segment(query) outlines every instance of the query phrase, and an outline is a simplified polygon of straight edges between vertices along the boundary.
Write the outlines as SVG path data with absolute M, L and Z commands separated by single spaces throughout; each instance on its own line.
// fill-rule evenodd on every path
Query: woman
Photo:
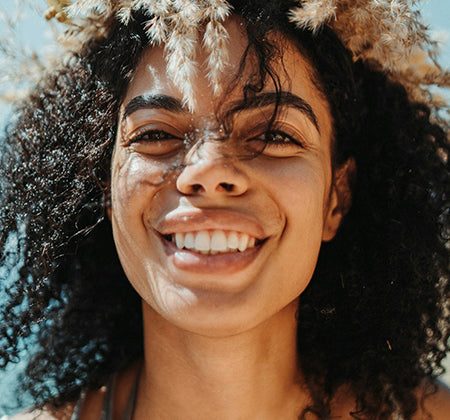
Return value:
M 372 2 L 338 5 L 336 28 L 300 29 L 298 25 L 318 2 L 265 1 L 101 2 L 82 2 L 72 5 L 72 24 L 85 29 L 83 47 L 52 74 L 48 75 L 20 107 L 4 138 L 2 173 L 4 188 L 1 218 L 5 265 L 20 264 L 20 277 L 9 290 L 10 300 L 2 311 L 2 362 L 15 361 L 23 338 L 37 332 L 38 349 L 31 358 L 22 385 L 35 399 L 35 414 L 20 414 L 15 418 L 132 419 L 264 419 L 319 418 L 396 419 L 447 418 L 450 411 L 450 392 L 436 381 L 448 344 L 448 163 L 449 146 L 444 126 L 431 121 L 429 100 L 417 101 L 420 81 L 406 72 L 381 67 L 395 58 L 395 48 L 382 50 L 377 60 L 375 44 L 363 44 L 358 61 L 355 50 L 345 48 L 336 34 L 351 48 L 349 32 L 360 33 L 356 11 L 371 12 Z M 385 19 L 398 19 L 393 5 L 382 5 L 372 28 L 384 28 Z M 91 18 L 80 23 L 73 16 L 90 10 L 94 8 Z M 400 10 L 417 25 L 416 16 Z M 408 29 L 420 36 L 419 25 Z

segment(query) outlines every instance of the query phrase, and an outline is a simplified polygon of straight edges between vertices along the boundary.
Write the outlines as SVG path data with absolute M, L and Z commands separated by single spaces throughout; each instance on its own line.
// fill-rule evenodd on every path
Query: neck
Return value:
M 299 385 L 298 367 L 296 349 L 296 326 L 295 311 L 297 306 L 294 302 L 269 320 L 250 330 L 230 336 L 222 337 L 208 337 L 179 329 L 165 320 L 144 303 L 144 337 L 145 361 L 136 411 L 136 419 L 151 418 L 160 419 L 187 418 L 185 413 L 192 413 L 193 418 L 200 419 L 221 418 L 225 419 L 246 418 L 296 418 L 306 401 L 307 396 Z

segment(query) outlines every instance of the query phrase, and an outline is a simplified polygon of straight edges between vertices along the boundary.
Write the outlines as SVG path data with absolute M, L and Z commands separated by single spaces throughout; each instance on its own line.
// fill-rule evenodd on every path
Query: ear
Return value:
M 344 217 L 350 209 L 352 202 L 352 185 L 356 175 L 356 164 L 354 158 L 349 158 L 346 162 L 334 171 L 333 182 L 331 189 L 329 203 L 324 225 L 322 240 L 325 241 L 331 241 L 335 236 L 341 224 Z

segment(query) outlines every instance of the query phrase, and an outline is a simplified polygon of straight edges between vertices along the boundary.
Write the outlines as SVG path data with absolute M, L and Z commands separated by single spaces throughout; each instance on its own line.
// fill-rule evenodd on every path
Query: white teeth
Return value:
M 211 250 L 220 252 L 221 251 L 226 251 L 227 249 L 227 239 L 224 231 L 217 230 L 212 233 L 211 240 Z
M 239 237 L 237 233 L 235 232 L 230 232 L 228 236 L 228 238 L 227 245 L 230 250 L 234 250 L 238 249 L 239 245 Z
M 199 251 L 209 251 L 211 242 L 209 234 L 207 231 L 201 231 L 196 234 L 195 239 L 195 249 Z
M 194 234 L 189 232 L 185 234 L 184 245 L 185 248 L 189 249 L 193 249 L 195 245 L 195 241 Z
M 204 231 L 181 233 L 176 233 L 172 235 L 172 239 L 175 243 L 177 248 L 181 249 L 185 248 L 202 254 L 211 255 L 219 254 L 217 253 L 244 251 L 255 246 L 256 239 L 244 233 L 239 233 L 235 231 L 228 231 L 218 230 L 208 231 L 204 230 Z
M 249 239 L 249 235 L 242 233 L 239 240 L 239 245 L 238 247 L 239 251 L 243 252 L 247 247 Z
M 181 249 L 184 247 L 184 234 L 182 233 L 176 233 L 175 236 L 175 241 L 178 248 Z

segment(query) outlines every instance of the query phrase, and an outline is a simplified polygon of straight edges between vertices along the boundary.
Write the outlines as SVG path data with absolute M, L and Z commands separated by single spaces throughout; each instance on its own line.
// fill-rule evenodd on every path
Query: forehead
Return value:
M 242 59 L 248 46 L 248 40 L 244 24 L 239 17 L 233 16 L 224 25 L 229 35 L 227 46 L 227 57 L 225 70 L 221 74 L 221 85 L 227 94 L 217 94 L 212 86 L 208 73 L 207 66 L 209 55 L 200 41 L 196 51 L 196 67 L 188 81 L 192 85 L 195 106 L 192 110 L 192 114 L 213 118 L 218 105 L 226 107 L 227 103 L 242 100 L 244 85 L 255 77 L 259 77 L 259 64 L 254 54 L 250 51 L 245 61 L 245 66 L 240 74 Z M 293 41 L 278 32 L 267 36 L 280 52 L 279 56 L 270 64 L 274 72 L 280 80 L 282 91 L 292 93 L 306 101 L 311 107 L 316 115 L 320 131 L 331 136 L 332 130 L 330 113 L 328 103 L 314 81 L 315 73 L 309 62 L 301 53 Z M 163 95 L 174 98 L 181 102 L 183 97 L 182 90 L 171 78 L 168 72 L 166 56 L 167 52 L 163 47 L 148 47 L 143 53 L 130 83 L 122 105 L 122 110 L 132 99 L 142 95 L 156 96 Z M 270 77 L 266 77 L 263 92 L 275 92 L 275 85 Z M 232 82 L 233 86 L 232 91 L 226 91 Z

